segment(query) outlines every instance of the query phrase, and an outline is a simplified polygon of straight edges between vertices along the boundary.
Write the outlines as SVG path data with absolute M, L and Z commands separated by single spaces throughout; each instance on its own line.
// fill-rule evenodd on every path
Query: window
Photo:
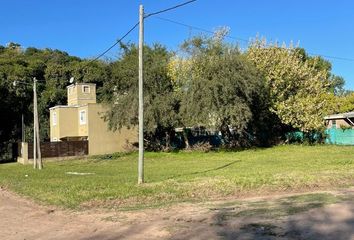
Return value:
M 57 116 L 56 112 L 53 112 L 52 119 L 52 125 L 55 126 L 57 125 Z
M 82 125 L 86 124 L 86 110 L 81 110 L 79 113 L 80 125 Z
M 82 88 L 82 92 L 85 93 L 90 93 L 90 87 L 87 85 L 83 85 Z

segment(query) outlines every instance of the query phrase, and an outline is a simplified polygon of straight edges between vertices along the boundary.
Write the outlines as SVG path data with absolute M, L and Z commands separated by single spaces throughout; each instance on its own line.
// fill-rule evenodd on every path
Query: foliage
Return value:
M 49 140 L 49 108 L 56 105 L 66 103 L 66 87 L 69 83 L 68 80 L 73 76 L 78 81 L 96 82 L 101 87 L 104 80 L 105 82 L 109 75 L 107 64 L 100 62 L 94 62 L 89 64 L 86 60 L 71 56 L 64 52 L 58 50 L 29 48 L 23 50 L 20 45 L 15 43 L 11 43 L 6 47 L 0 46 L 0 91 L 2 99 L 0 106 L 1 115 L 0 116 L 0 159 L 5 146 L 9 143 L 15 142 L 21 139 L 21 114 L 24 115 L 26 130 L 26 141 L 32 141 L 33 109 L 32 100 L 33 92 L 32 87 L 34 77 L 38 79 L 38 104 L 41 140 Z M 16 86 L 12 85 L 16 81 Z
M 354 93 L 350 93 L 350 94 L 342 96 L 337 98 L 336 101 L 338 104 L 339 106 L 334 110 L 339 110 L 338 113 L 349 112 L 354 111 Z
M 190 39 L 181 46 L 185 53 L 185 57 L 180 59 L 176 58 L 172 63 L 175 69 L 170 70 L 170 75 L 174 77 L 175 89 L 181 98 L 181 106 L 180 115 L 184 126 L 203 126 L 221 131 L 226 141 L 233 145 L 243 145 L 242 140 L 247 138 L 248 131 L 253 127 L 250 124 L 256 112 L 262 114 L 266 110 L 267 98 L 266 90 L 262 76 L 258 72 L 241 54 L 237 47 L 225 44 L 222 41 L 224 32 L 217 32 L 213 38 L 197 37 Z M 260 120 L 261 116 L 257 116 L 259 117 L 254 123 Z
M 179 107 L 179 103 L 176 99 L 173 90 L 173 83 L 167 73 L 167 65 L 172 55 L 161 45 L 156 44 L 151 47 L 147 46 L 144 47 L 144 129 L 147 137 L 148 143 L 151 147 L 159 145 L 163 138 L 169 143 L 169 137 L 173 129 L 178 126 L 179 119 L 177 115 Z M 104 100 L 110 106 L 110 110 L 106 113 L 106 120 L 108 120 L 110 128 L 117 131 L 123 127 L 134 127 L 138 125 L 138 47 L 134 45 L 121 45 L 121 49 L 123 50 L 121 58 L 117 61 L 111 64 L 111 79 L 104 84 Z
M 332 69 L 332 64 L 327 60 L 326 60 L 319 56 L 312 56 L 314 57 L 309 56 L 303 48 L 296 48 L 295 50 L 300 56 L 304 63 L 307 62 L 309 66 L 313 67 L 315 70 L 320 71 L 324 71 L 327 73 L 326 78 L 329 82 L 328 87 L 329 92 L 337 96 L 341 96 L 345 94 L 346 92 L 344 88 L 345 81 L 344 81 L 343 77 L 335 75 L 331 73 Z
M 275 113 L 283 123 L 306 132 L 314 130 L 321 129 L 323 125 L 323 118 L 327 113 L 327 94 L 330 86 L 329 77 L 329 66 L 323 67 L 325 63 L 317 58 L 304 59 L 300 51 L 292 47 L 286 48 L 285 46 L 281 47 L 276 44 L 271 45 L 267 44 L 265 40 L 260 40 L 256 39 L 248 49 L 246 53 L 247 58 L 263 73 L 269 86 L 270 90 L 271 111 Z

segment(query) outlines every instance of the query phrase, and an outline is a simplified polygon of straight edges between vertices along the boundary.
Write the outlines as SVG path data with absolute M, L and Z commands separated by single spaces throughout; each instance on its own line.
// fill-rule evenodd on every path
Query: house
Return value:
M 327 136 L 326 141 L 326 143 L 334 144 L 347 145 L 354 145 L 354 112 L 346 112 L 348 113 L 343 113 L 331 115 L 325 117 L 326 131 Z
M 60 105 L 50 108 L 50 142 L 65 141 L 88 141 L 88 155 L 107 154 L 121 151 L 125 151 L 126 142 L 133 143 L 137 142 L 137 130 L 124 128 L 119 131 L 114 132 L 109 130 L 107 123 L 103 120 L 103 115 L 107 109 L 104 105 L 96 102 L 96 85 L 91 83 L 77 83 L 67 86 L 67 105 Z

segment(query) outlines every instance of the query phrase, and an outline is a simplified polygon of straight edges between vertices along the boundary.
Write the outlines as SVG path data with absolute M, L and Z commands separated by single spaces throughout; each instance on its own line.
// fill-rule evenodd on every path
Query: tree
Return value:
M 323 118 L 327 111 L 327 100 L 328 90 L 330 86 L 329 77 L 329 66 L 323 67 L 326 63 L 322 62 L 322 66 L 314 59 L 305 59 L 301 52 L 294 48 L 284 46 L 280 47 L 276 44 L 272 44 L 268 45 L 265 40 L 256 40 L 248 49 L 246 53 L 247 58 L 263 73 L 270 90 L 271 111 L 278 116 L 282 123 L 303 131 L 308 132 L 323 128 Z
M 179 124 L 178 114 L 179 104 L 175 97 L 171 79 L 167 73 L 167 65 L 172 55 L 161 45 L 156 44 L 151 47 L 144 45 L 144 129 L 145 137 L 148 141 L 148 146 L 157 146 L 157 150 L 163 141 L 168 146 L 174 128 Z M 109 124 L 109 127 L 113 130 L 119 130 L 124 127 L 134 127 L 138 125 L 138 47 L 132 44 L 126 45 L 121 44 L 122 53 L 121 58 L 117 61 L 111 64 L 111 80 L 104 83 L 104 101 L 111 107 L 105 117 Z
M 329 83 L 327 87 L 328 87 L 328 91 L 331 93 L 335 94 L 336 96 L 340 96 L 345 94 L 344 86 L 345 82 L 343 78 L 340 76 L 335 75 L 331 73 L 332 69 L 332 64 L 327 60 L 320 56 L 310 56 L 307 54 L 305 49 L 301 48 L 295 48 L 294 50 L 299 54 L 303 62 L 314 68 L 315 70 L 320 71 L 325 71 L 327 74 L 325 79 L 330 82 Z
M 258 134 L 258 129 L 250 123 L 256 124 L 262 121 L 264 110 L 267 111 L 267 99 L 266 88 L 262 77 L 257 70 L 240 52 L 237 47 L 223 43 L 223 37 L 227 31 L 223 30 L 216 32 L 213 38 L 201 37 L 196 37 L 185 42 L 181 47 L 185 52 L 184 57 L 173 61 L 176 68 L 171 75 L 176 77 L 174 81 L 181 96 L 181 106 L 180 115 L 184 126 L 202 126 L 221 131 L 225 140 L 232 146 L 249 144 L 250 138 Z M 252 121 L 257 110 L 259 114 L 257 121 Z
M 41 129 L 40 135 L 42 140 L 49 140 L 49 108 L 59 104 L 66 104 L 66 87 L 69 83 L 68 80 L 74 76 L 77 81 L 82 81 L 95 82 L 100 87 L 109 77 L 109 73 L 108 64 L 96 61 L 92 62 L 68 55 L 67 53 L 58 50 L 29 48 L 23 49 L 19 44 L 11 43 L 6 47 L 0 46 L 0 90 L 2 98 L 1 103 L 0 126 L 0 155 L 6 151 L 5 146 L 21 139 L 21 116 L 23 113 L 27 130 L 26 140 L 31 142 L 32 138 L 33 113 L 32 98 L 33 94 L 32 85 L 34 77 L 42 81 L 38 83 L 38 106 Z M 13 85 L 14 80 L 19 82 L 15 88 Z

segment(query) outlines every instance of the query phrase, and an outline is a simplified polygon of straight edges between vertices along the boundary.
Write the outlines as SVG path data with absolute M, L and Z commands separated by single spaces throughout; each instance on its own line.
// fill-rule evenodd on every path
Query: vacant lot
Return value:
M 122 209 L 153 207 L 184 201 L 200 201 L 271 194 L 282 192 L 288 192 L 303 191 L 353 185 L 354 175 L 354 147 L 327 146 L 281 146 L 273 148 L 250 150 L 238 152 L 228 152 L 192 153 L 185 152 L 173 153 L 146 153 L 145 158 L 145 174 L 146 184 L 137 185 L 137 154 L 106 156 L 80 160 L 74 160 L 45 164 L 45 170 L 32 170 L 32 166 L 25 166 L 14 163 L 0 165 L 0 186 L 41 202 L 47 204 L 79 209 L 93 206 Z M 80 173 L 91 173 L 86 175 Z

